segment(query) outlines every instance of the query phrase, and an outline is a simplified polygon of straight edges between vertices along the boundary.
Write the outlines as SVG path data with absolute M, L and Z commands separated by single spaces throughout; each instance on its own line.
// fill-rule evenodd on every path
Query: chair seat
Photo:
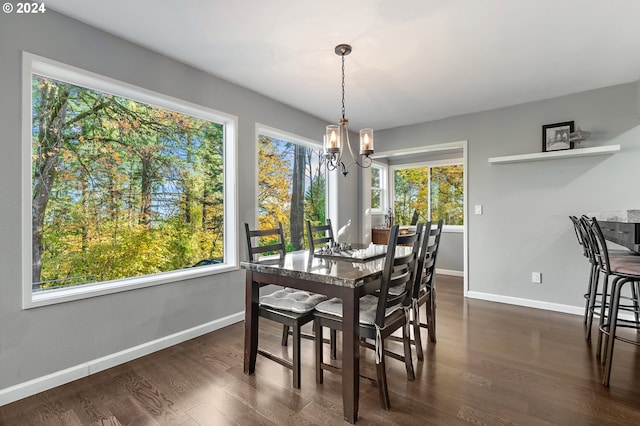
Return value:
M 321 302 L 325 301 L 327 298 L 326 296 L 299 290 L 288 288 L 284 288 L 267 295 L 260 297 L 259 302 L 260 305 L 285 311 L 290 311 L 296 313 L 306 313 L 311 311 Z
M 617 274 L 634 275 L 640 275 L 640 256 L 619 256 L 615 257 L 610 257 L 609 260 L 610 264 L 610 268 L 612 272 Z
M 376 310 L 378 302 L 378 297 L 371 295 L 364 295 L 360 300 L 360 308 L 359 321 L 361 324 L 374 325 L 375 321 Z M 320 303 L 315 307 L 316 311 L 342 318 L 343 313 L 342 300 L 338 298 L 333 298 Z M 385 316 L 389 316 L 401 308 L 397 305 L 386 310 Z

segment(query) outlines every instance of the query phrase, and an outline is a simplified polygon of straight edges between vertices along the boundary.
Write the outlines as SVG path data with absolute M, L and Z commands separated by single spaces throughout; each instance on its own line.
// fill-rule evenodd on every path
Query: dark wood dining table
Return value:
M 335 260 L 315 256 L 307 250 L 287 253 L 284 257 L 254 262 L 241 262 L 241 267 L 246 270 L 244 368 L 246 374 L 253 374 L 255 370 L 258 342 L 258 306 L 260 283 L 284 286 L 340 298 L 343 302 L 342 359 L 342 384 L 344 419 L 354 424 L 358 417 L 359 377 L 359 340 L 357 335 L 359 304 L 360 297 L 375 290 L 379 285 L 379 280 L 384 264 L 384 257 L 366 262 L 343 259 Z

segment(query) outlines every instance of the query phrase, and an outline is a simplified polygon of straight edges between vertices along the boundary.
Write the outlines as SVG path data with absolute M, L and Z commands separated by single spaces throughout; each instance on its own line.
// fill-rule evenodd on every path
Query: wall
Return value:
M 588 266 L 577 245 L 569 216 L 592 212 L 640 207 L 640 191 L 636 188 L 640 178 L 640 120 L 638 114 L 637 84 L 635 82 L 542 101 L 377 132 L 376 143 L 378 147 L 393 140 L 394 150 L 468 139 L 468 152 L 469 272 L 469 296 L 569 312 L 580 313 L 588 276 Z M 621 152 L 612 155 L 501 165 L 488 164 L 488 157 L 541 152 L 541 125 L 570 120 L 593 135 L 585 146 L 621 144 Z M 531 284 L 532 271 L 542 272 L 542 285 Z M 478 204 L 484 205 L 484 215 L 474 215 L 471 207 Z
M 241 320 L 244 307 L 244 272 L 238 271 L 29 310 L 21 310 L 21 280 L 20 263 L 21 232 L 20 183 L 21 63 L 23 50 L 158 92 L 219 110 L 239 117 L 238 146 L 239 168 L 246 171 L 255 170 L 256 158 L 255 122 L 260 123 L 318 141 L 327 123 L 235 85 L 48 10 L 45 14 L 25 16 L 0 14 L 0 140 L 3 151 L 0 161 L 0 236 L 0 387 L 0 404 L 7 400 L 7 388 L 73 367 L 78 372 L 85 363 L 196 327 L 228 319 Z M 256 172 L 238 173 L 239 213 L 238 223 L 255 223 Z M 354 178 L 341 181 L 341 190 L 351 199 L 356 199 L 358 180 Z M 356 208 L 351 205 L 336 207 L 343 227 Z M 240 257 L 244 259 L 245 246 L 240 244 Z M 57 384 L 63 379 L 54 378 L 50 383 Z
M 454 274 L 461 277 L 464 271 L 463 254 L 464 233 L 461 231 L 448 231 L 444 230 L 442 233 L 437 256 L 437 271 L 441 273 Z

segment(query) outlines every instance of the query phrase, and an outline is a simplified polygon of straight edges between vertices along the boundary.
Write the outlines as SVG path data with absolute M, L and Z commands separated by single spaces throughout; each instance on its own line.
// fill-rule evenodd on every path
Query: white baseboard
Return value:
M 241 321 L 244 319 L 244 311 L 167 336 L 112 354 L 96 359 L 6 388 L 0 390 L 0 406 L 7 404 L 38 393 L 70 382 L 152 353 Z
M 450 270 L 446 269 L 442 269 L 436 268 L 436 274 L 440 274 L 445 275 L 460 277 L 464 277 L 464 271 Z
M 527 307 L 578 315 L 584 315 L 584 307 L 575 306 L 546 302 L 535 300 L 499 295 L 472 291 L 468 291 L 467 296 L 469 298 L 491 301 Z

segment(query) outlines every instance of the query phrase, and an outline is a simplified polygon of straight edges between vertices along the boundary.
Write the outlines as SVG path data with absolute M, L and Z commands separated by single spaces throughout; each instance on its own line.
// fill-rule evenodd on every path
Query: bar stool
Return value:
M 588 223 L 593 244 L 594 254 L 598 262 L 598 268 L 606 275 L 603 284 L 598 343 L 598 354 L 603 346 L 605 351 L 602 360 L 604 364 L 603 379 L 603 385 L 609 386 L 613 358 L 614 342 L 618 340 L 640 346 L 640 341 L 617 335 L 618 327 L 629 328 L 640 330 L 640 301 L 638 297 L 640 278 L 640 256 L 610 256 L 603 233 L 596 218 L 592 218 Z M 608 293 L 608 277 L 613 277 L 611 296 L 611 302 L 607 303 Z M 631 296 L 624 296 L 622 291 L 626 285 L 630 285 Z M 620 315 L 621 311 L 633 314 L 633 319 Z M 603 334 L 605 336 L 604 345 L 602 343 Z M 625 304 L 620 304 L 621 300 L 625 300 Z

